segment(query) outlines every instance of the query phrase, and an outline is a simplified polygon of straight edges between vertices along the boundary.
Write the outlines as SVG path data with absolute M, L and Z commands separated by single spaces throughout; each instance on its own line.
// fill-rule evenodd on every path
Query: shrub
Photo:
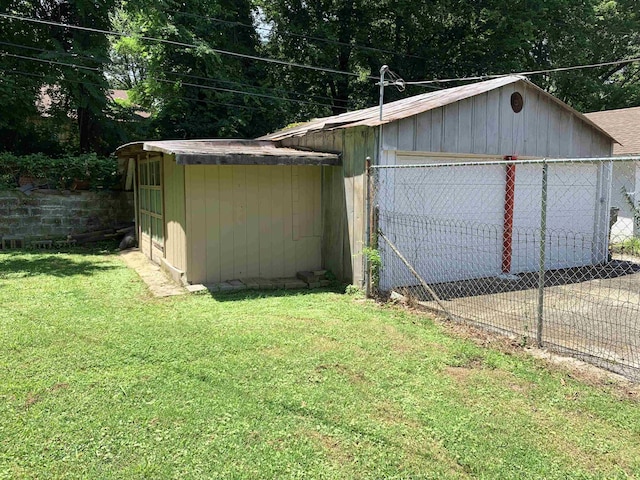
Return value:
M 73 156 L 69 155 L 62 157 L 52 158 L 42 154 L 18 155 L 3 151 L 0 155 L 0 187 L 11 188 L 18 186 L 19 178 L 23 176 L 32 177 L 47 182 L 53 187 L 61 189 L 70 188 L 76 180 L 89 182 L 92 189 L 108 189 L 113 188 L 118 184 L 120 179 L 118 174 L 117 161 L 115 157 L 100 157 L 93 153 Z

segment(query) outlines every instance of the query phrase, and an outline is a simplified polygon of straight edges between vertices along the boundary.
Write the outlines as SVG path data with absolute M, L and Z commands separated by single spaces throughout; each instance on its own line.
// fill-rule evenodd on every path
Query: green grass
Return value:
M 168 299 L 152 299 L 135 273 L 127 269 L 116 256 L 100 254 L 1 253 L 0 258 L 0 478 L 524 478 L 640 478 L 640 409 L 638 403 L 615 394 L 608 386 L 590 386 L 521 353 L 482 348 L 470 340 L 452 336 L 445 327 L 418 315 L 329 292 L 181 296 Z
M 625 253 L 629 255 L 640 255 L 640 238 L 634 237 L 618 243 L 612 244 L 612 251 L 616 253 Z

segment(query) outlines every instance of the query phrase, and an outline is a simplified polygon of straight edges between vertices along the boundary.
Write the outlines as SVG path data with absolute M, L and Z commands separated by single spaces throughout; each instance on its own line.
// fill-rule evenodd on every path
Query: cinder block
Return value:
M 235 289 L 232 285 L 227 282 L 217 283 L 216 285 L 218 289 L 218 291 L 223 292 L 230 292 L 235 290 Z
M 248 289 L 259 289 L 260 287 L 260 279 L 258 278 L 247 278 L 249 279 L 244 279 L 243 282 Z
M 25 241 L 24 237 L 20 236 L 4 236 L 2 239 L 2 249 L 6 250 L 9 249 L 17 249 L 25 247 Z
M 318 279 L 314 273 L 310 271 L 300 271 L 302 272 L 297 272 L 296 277 L 301 280 L 307 283 L 314 283 L 318 281 Z
M 193 285 L 188 285 L 184 288 L 190 293 L 197 294 L 202 294 L 208 292 L 209 290 L 205 285 L 199 284 L 195 284 Z
M 302 280 L 295 278 L 291 278 L 289 279 L 284 279 L 285 285 L 285 289 L 297 289 L 308 288 L 308 283 Z
M 238 280 L 232 280 L 227 282 L 233 289 L 234 290 L 245 290 L 248 288 L 247 287 L 242 281 Z

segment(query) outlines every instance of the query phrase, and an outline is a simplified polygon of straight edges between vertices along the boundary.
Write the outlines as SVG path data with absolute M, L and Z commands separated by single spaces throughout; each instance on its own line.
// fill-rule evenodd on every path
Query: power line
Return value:
M 322 107 L 333 107 L 332 105 L 289 98 L 256 93 L 219 87 L 181 82 L 182 85 L 190 86 L 210 90 L 246 95 L 269 99 L 280 100 Z M 79 65 L 37 58 L 2 52 L 2 54 L 7 56 L 55 65 L 59 65 L 94 71 L 103 73 L 101 69 Z M 164 83 L 174 84 L 178 83 L 175 81 L 153 77 L 146 77 L 148 79 Z
M 598 63 L 594 64 L 579 65 L 566 67 L 561 67 L 550 69 L 520 72 L 514 73 L 484 75 L 480 76 L 439 79 L 420 81 L 408 81 L 404 84 L 411 85 L 428 85 L 438 83 L 442 83 L 464 81 L 487 80 L 490 79 L 502 78 L 508 76 L 526 76 L 539 74 L 559 72 L 608 66 L 621 65 L 640 61 L 640 57 L 635 57 L 630 59 Z
M 288 36 L 313 40 L 337 45 L 346 46 L 358 49 L 385 53 L 408 58 L 412 58 L 429 61 L 429 58 L 410 54 L 405 54 L 384 49 L 338 41 L 325 38 L 295 33 L 285 30 L 278 30 L 278 33 Z M 171 11 L 171 13 L 177 14 L 189 17 L 202 18 L 218 23 L 265 31 L 272 31 L 273 28 L 256 26 L 235 21 L 225 20 L 213 17 L 204 16 L 186 12 L 175 11 Z
M 233 85 L 237 85 L 243 87 L 255 88 L 263 90 L 270 90 L 280 92 L 276 89 L 227 80 L 206 77 L 178 72 L 158 71 L 160 73 L 195 79 Z M 110 62 L 110 59 L 102 59 L 96 57 L 46 49 L 39 48 L 20 44 L 0 41 L 0 45 L 12 46 L 46 53 L 52 53 L 69 56 L 75 58 L 83 58 L 101 63 Z M 349 100 L 335 99 L 331 97 L 319 95 L 288 91 L 281 91 L 281 93 L 301 96 L 305 96 L 323 100 L 328 100 L 332 102 L 338 102 L 347 103 Z
M 256 93 L 224 88 L 184 82 L 179 82 L 183 85 L 212 90 L 254 96 L 262 98 L 279 100 L 283 100 L 298 103 L 317 106 L 332 107 L 332 105 L 327 104 L 323 104 L 301 100 Z M 165 79 L 151 78 L 154 80 L 161 82 L 175 84 L 175 81 Z
M 235 85 L 266 90 L 273 90 L 277 92 L 279 91 L 276 89 L 272 89 L 239 82 L 211 78 L 189 74 L 187 74 L 176 72 L 163 72 L 161 73 L 189 78 L 193 78 L 198 80 L 211 81 L 226 84 Z M 288 91 L 281 91 L 284 93 L 295 95 L 304 96 L 327 100 L 332 101 L 337 101 L 345 103 L 349 100 L 335 99 L 331 97 Z M 292 100 L 297 100 L 295 99 L 289 99 Z
M 258 61 L 323 72 L 345 75 L 355 77 L 360 77 L 357 73 L 342 71 L 323 67 L 319 67 L 265 57 L 261 57 L 253 55 L 245 54 L 218 49 L 206 46 L 210 51 L 215 53 Z M 7 14 L 0 14 L 0 17 L 11 19 L 20 20 L 47 25 L 69 28 L 103 34 L 125 37 L 130 36 L 125 33 L 99 29 L 57 22 L 43 20 Z M 170 40 L 140 35 L 138 38 L 161 43 L 189 48 L 198 48 L 197 45 Z M 368 79 L 377 80 L 376 77 L 367 76 Z
M 98 72 L 102 73 L 102 69 L 95 67 L 91 67 L 80 65 L 61 62 L 45 59 L 36 58 L 32 57 L 19 55 L 6 52 L 0 52 L 3 55 L 23 59 L 41 62 L 50 64 L 54 65 L 58 65 L 72 67 L 87 70 Z
M 180 96 L 174 96 L 171 98 L 180 99 L 191 100 L 207 104 L 220 105 L 229 107 L 246 109 L 258 111 L 261 110 L 260 108 L 243 105 L 220 102 L 203 99 L 199 99 L 194 97 Z M 46 75 L 40 75 L 13 69 L 11 70 L 2 70 L 4 74 L 10 74 L 30 76 L 46 80 L 48 80 Z M 99 84 L 80 80 L 76 80 L 68 79 L 64 81 L 80 84 L 102 87 L 104 86 Z M 134 105 L 133 108 L 141 108 Z

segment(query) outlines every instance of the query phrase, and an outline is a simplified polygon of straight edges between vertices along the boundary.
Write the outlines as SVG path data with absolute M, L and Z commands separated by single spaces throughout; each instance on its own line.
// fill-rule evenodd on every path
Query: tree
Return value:
M 38 83 L 36 98 L 45 90 L 52 102 L 47 113 L 66 125 L 66 118 L 72 118 L 75 123 L 76 148 L 81 152 L 104 151 L 106 146 L 102 140 L 101 130 L 107 105 L 107 94 L 108 84 L 104 75 L 104 66 L 108 59 L 108 42 L 104 35 L 70 28 L 32 23 L 21 20 L 5 21 L 10 45 L 6 45 L 8 51 L 37 60 L 20 59 L 20 70 L 34 75 L 42 74 Z M 26 17 L 72 25 L 79 25 L 102 29 L 109 29 L 108 13 L 113 6 L 113 0 L 90 1 L 84 0 L 61 0 L 34 2 L 8 0 L 3 10 Z M 19 83 L 27 85 L 27 81 L 23 78 Z M 69 140 L 69 133 L 63 135 Z
M 407 0 L 317 0 L 309 2 L 298 0 L 256 0 L 265 21 L 271 27 L 264 49 L 266 54 L 293 61 L 375 76 L 381 65 L 387 64 L 405 79 L 414 80 L 485 75 L 544 69 L 581 63 L 588 64 L 627 58 L 638 55 L 639 5 L 635 0 L 491 0 L 480 2 L 474 0 L 415 2 Z M 532 80 L 580 110 L 621 107 L 639 103 L 637 66 L 633 65 L 624 68 L 610 67 L 531 77 Z M 290 70 L 284 76 L 280 67 L 272 67 L 269 72 L 287 83 L 288 88 L 331 97 L 333 114 L 375 103 L 377 91 L 371 79 Z M 425 87 L 412 87 L 403 96 L 425 92 Z M 400 97 L 392 88 L 384 94 L 390 100 Z M 326 113 L 326 109 L 317 108 L 306 116 Z M 290 119 L 300 119 L 291 110 Z
M 264 66 L 256 61 L 224 55 L 213 50 L 222 50 L 255 56 L 258 39 L 255 30 L 236 27 L 237 22 L 251 24 L 251 5 L 248 1 L 206 0 L 190 0 L 186 3 L 169 0 L 158 2 L 140 0 L 128 2 L 114 17 L 127 36 L 115 39 L 112 44 L 112 63 L 111 75 L 119 86 L 130 88 L 134 102 L 153 113 L 152 136 L 166 138 L 227 137 L 252 136 L 264 133 L 272 116 L 260 112 L 275 111 L 271 102 L 264 98 L 235 92 L 263 93 L 261 82 L 264 77 Z M 150 41 L 141 37 L 152 37 L 195 46 L 182 46 Z

